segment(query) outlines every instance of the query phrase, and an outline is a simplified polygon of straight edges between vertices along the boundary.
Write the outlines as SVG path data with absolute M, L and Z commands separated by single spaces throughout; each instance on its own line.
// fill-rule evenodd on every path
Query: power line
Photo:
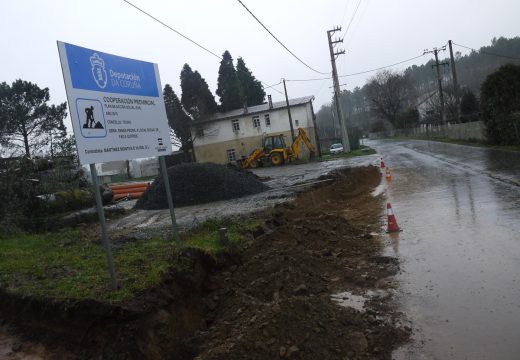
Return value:
M 355 73 L 343 75 L 338 76 L 340 77 L 347 77 L 359 75 L 363 74 L 380 70 L 398 65 L 420 58 L 424 56 L 424 54 L 422 54 L 417 56 L 401 61 L 388 65 L 377 68 L 372 69 Z
M 124 2 L 133 7 L 145 15 L 149 17 L 182 37 L 212 55 L 222 61 L 222 57 L 208 49 L 202 45 L 193 40 L 187 36 L 181 33 L 167 24 L 152 15 L 144 10 L 138 7 L 132 3 L 127 0 L 123 0 Z M 272 87 L 278 85 L 281 83 L 274 85 L 270 86 L 266 86 L 265 89 L 272 88 L 280 94 L 282 95 L 284 94 L 280 91 Z M 265 85 L 261 80 L 260 82 Z
M 339 23 L 343 23 L 345 19 L 347 14 L 347 10 L 349 6 L 349 0 L 347 0 L 346 3 L 346 4 L 342 18 L 341 22 Z
M 221 61 L 222 57 L 216 54 L 210 50 L 193 40 L 178 31 L 160 20 L 155 17 L 147 12 L 128 1 L 126 0 L 122 0 L 125 2 L 136 9 L 154 20 L 164 26 L 171 30 L 182 37 L 210 54 L 220 59 Z
M 360 16 L 359 18 L 358 16 L 358 21 L 355 23 L 354 24 L 353 30 L 351 32 L 352 35 L 350 35 L 345 45 L 345 49 L 348 48 L 349 45 L 354 37 L 356 31 L 359 27 L 359 25 L 361 22 L 369 6 L 370 0 L 367 0 L 364 4 L 364 6 L 361 11 Z
M 477 50 L 473 48 L 453 42 L 454 45 L 471 50 L 473 51 L 482 53 L 487 55 L 494 56 L 498 57 L 511 59 L 516 60 L 520 60 L 520 58 L 505 55 L 489 52 L 482 50 Z
M 363 0 L 359 0 L 357 4 L 354 12 L 344 33 L 343 32 L 343 37 L 344 39 L 346 35 L 356 15 L 360 5 L 362 1 Z
M 246 6 L 241 0 L 237 0 L 250 14 L 274 39 L 286 50 L 295 58 L 301 63 L 311 70 L 317 73 L 322 74 L 329 74 L 326 72 L 322 72 L 317 70 L 313 68 L 309 65 L 307 64 L 297 56 L 286 46 L 261 22 Z
M 401 64 L 420 58 L 424 56 L 426 54 L 422 54 L 417 56 L 404 60 L 388 65 L 376 68 L 363 71 L 349 74 L 341 75 L 338 76 L 339 78 L 355 76 L 380 70 L 395 66 Z M 332 77 L 325 77 L 321 78 L 299 79 L 286 79 L 286 81 L 300 82 L 313 81 L 332 79 Z

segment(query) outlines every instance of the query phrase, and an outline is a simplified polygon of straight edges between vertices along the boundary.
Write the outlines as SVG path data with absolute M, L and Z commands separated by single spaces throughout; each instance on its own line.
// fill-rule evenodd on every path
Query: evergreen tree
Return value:
M 244 98 L 240 82 L 233 64 L 233 60 L 230 53 L 226 50 L 223 54 L 223 57 L 219 68 L 218 85 L 216 93 L 220 98 L 220 111 L 227 111 L 243 107 Z
M 169 126 L 173 131 L 180 144 L 181 149 L 187 156 L 192 146 L 191 126 L 192 120 L 185 111 L 178 97 L 170 85 L 166 84 L 164 88 L 163 95 L 165 103 L 167 117 Z
M 481 102 L 482 118 L 485 124 L 489 141 L 494 144 L 509 145 L 520 145 L 520 66 L 511 64 L 503 65 L 498 71 L 489 75 L 483 83 L 481 89 Z
M 48 88 L 41 89 L 36 84 L 18 79 L 10 85 L 4 82 L 0 84 L 0 129 L 1 139 L 0 143 L 5 147 L 23 151 L 26 157 L 30 158 L 34 152 L 49 144 L 50 139 L 57 134 L 59 138 L 64 138 L 65 134 L 65 127 L 62 120 L 66 117 L 66 102 L 56 106 L 47 104 L 49 100 L 49 92 Z
M 253 76 L 251 71 L 247 68 L 243 59 L 240 56 L 237 60 L 237 76 L 240 82 L 243 92 L 245 98 L 248 106 L 252 106 L 262 104 L 264 101 L 266 94 L 260 81 Z
M 478 117 L 477 112 L 478 114 L 479 105 L 478 100 L 474 92 L 467 88 L 462 89 L 462 95 L 460 98 L 460 111 L 462 115 L 462 121 L 464 122 L 477 120 Z
M 181 98 L 181 102 L 185 109 L 192 117 L 194 121 L 203 119 L 215 113 L 217 109 L 217 105 L 207 83 L 206 82 L 197 71 L 193 71 L 188 64 L 185 64 L 181 72 L 180 76 L 182 93 Z

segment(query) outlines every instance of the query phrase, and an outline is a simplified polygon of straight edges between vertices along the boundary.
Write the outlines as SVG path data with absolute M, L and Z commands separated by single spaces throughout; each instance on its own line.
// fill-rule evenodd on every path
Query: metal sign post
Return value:
M 171 192 L 169 179 L 166 165 L 164 156 L 160 156 L 159 159 L 162 175 L 163 173 L 163 179 L 165 186 L 166 195 L 170 212 L 173 230 L 174 239 L 175 239 L 177 247 L 181 247 L 181 240 L 178 231 L 174 209 L 173 200 Z
M 82 165 L 90 165 L 102 235 L 113 289 L 117 289 L 116 277 L 106 225 L 95 164 L 113 161 L 126 161 L 130 159 L 154 157 L 159 156 L 163 164 L 162 156 L 172 152 L 172 145 L 170 141 L 164 141 L 170 134 L 157 64 L 119 56 L 58 41 L 58 47 L 69 107 L 69 112 L 74 132 L 79 159 Z M 165 181 L 176 242 L 180 244 L 166 171 L 164 166 Z
M 96 203 L 96 207 L 101 227 L 102 238 L 102 242 L 106 252 L 107 262 L 111 280 L 112 290 L 117 290 L 117 281 L 113 261 L 111 249 L 111 245 L 107 235 L 107 230 L 106 223 L 102 201 L 96 169 L 95 164 L 90 164 L 90 168 L 94 190 Z

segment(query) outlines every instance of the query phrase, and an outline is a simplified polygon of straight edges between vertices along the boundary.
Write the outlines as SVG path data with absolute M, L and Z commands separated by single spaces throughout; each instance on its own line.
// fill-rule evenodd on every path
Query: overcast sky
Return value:
M 326 31 L 337 25 L 346 30 L 359 1 L 360 5 L 342 45 L 347 54 L 338 58 L 338 74 L 348 74 L 390 64 L 422 54 L 424 49 L 446 44 L 449 39 L 464 45 L 476 48 L 488 44 L 494 36 L 512 37 L 520 35 L 520 0 L 515 0 L 324 0 L 318 1 L 296 0 L 242 0 L 252 12 L 290 49 L 303 60 L 318 71 L 330 73 L 331 68 Z M 162 84 L 170 83 L 180 96 L 179 74 L 184 62 L 199 71 L 209 84 L 211 90 L 215 93 L 219 60 L 120 0 L 1 0 L 0 25 L 0 47 L 2 51 L 0 71 L 0 81 L 10 82 L 20 78 L 50 89 L 52 103 L 64 102 L 66 98 L 56 43 L 59 40 L 108 53 L 158 63 Z M 267 85 L 279 83 L 281 78 L 292 79 L 320 78 L 326 76 L 311 71 L 286 52 L 246 11 L 237 0 L 192 0 L 188 1 L 142 0 L 129 0 L 167 24 L 219 55 L 229 49 L 234 59 L 241 56 L 257 78 Z M 305 82 L 287 82 L 289 97 L 314 95 L 316 112 L 321 105 L 330 101 L 332 80 Z M 351 89 L 355 86 L 362 86 L 375 73 L 344 78 L 341 82 L 343 88 Z M 275 101 L 282 100 L 283 86 L 265 90 Z M 421 64 L 429 60 L 429 55 L 396 68 L 402 69 L 411 64 Z

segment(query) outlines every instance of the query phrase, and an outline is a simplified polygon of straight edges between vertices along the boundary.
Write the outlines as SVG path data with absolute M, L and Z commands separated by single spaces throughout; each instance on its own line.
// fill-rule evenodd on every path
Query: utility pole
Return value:
M 287 108 L 289 120 L 291 135 L 293 142 L 295 138 L 295 136 L 293 124 L 291 113 L 287 91 L 286 86 L 285 79 L 283 79 L 283 82 L 285 94 Z
M 337 27 L 327 31 L 328 41 L 332 67 L 332 72 L 334 91 L 334 95 L 338 117 L 339 125 L 340 123 L 341 134 L 344 151 L 350 152 L 350 146 L 348 138 L 348 134 L 346 124 L 346 120 L 343 116 L 340 101 L 340 88 L 337 71 L 336 64 L 336 57 L 342 54 L 346 54 L 344 50 L 335 51 L 333 46 L 337 43 L 342 43 L 343 39 L 332 40 L 332 34 L 338 31 L 341 31 L 341 27 Z
M 456 103 L 457 117 L 457 121 L 460 122 L 461 113 L 460 106 L 460 95 L 457 78 L 455 63 L 452 46 L 452 40 L 448 40 L 450 55 L 450 62 L 452 73 L 453 89 L 455 97 Z
M 433 53 L 435 57 L 435 60 L 436 64 L 431 66 L 433 67 L 431 68 L 436 67 L 437 78 L 438 82 L 440 102 L 441 107 L 440 109 L 442 121 L 444 125 L 446 122 L 446 118 L 444 108 L 445 106 L 444 101 L 444 97 L 442 89 L 442 83 L 440 71 L 440 66 L 447 65 L 449 64 L 447 63 L 439 63 L 438 57 L 438 53 L 441 51 L 445 51 L 446 50 L 446 46 L 444 46 L 440 48 L 435 48 L 432 50 L 425 50 L 423 54 L 429 53 Z

